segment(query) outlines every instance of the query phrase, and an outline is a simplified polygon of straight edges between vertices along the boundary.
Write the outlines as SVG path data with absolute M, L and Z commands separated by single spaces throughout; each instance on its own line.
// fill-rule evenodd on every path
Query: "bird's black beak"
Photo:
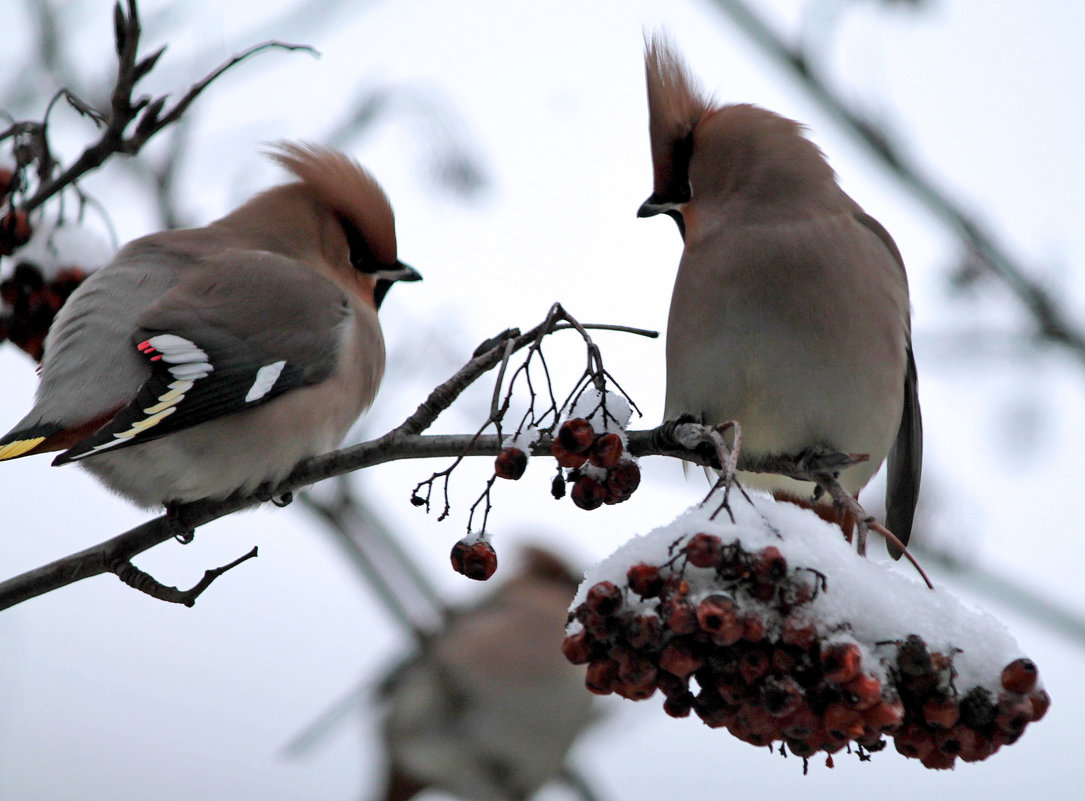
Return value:
M 380 269 L 374 273 L 376 280 L 374 288 L 374 299 L 375 305 L 379 309 L 388 291 L 394 283 L 402 281 L 409 282 L 420 281 L 423 277 L 418 271 L 406 264 L 398 260 L 392 267 Z
M 422 280 L 422 275 L 412 267 L 402 262 L 397 260 L 394 266 L 390 268 L 377 271 L 376 275 L 378 279 L 382 279 L 389 282 L 404 281 L 410 282 Z
M 638 218 L 645 218 L 655 216 L 662 213 L 671 217 L 675 221 L 684 242 L 685 238 L 685 225 L 681 210 L 682 204 L 667 200 L 654 193 L 639 207 L 637 214 Z
M 637 218 L 645 218 L 655 216 L 661 213 L 665 213 L 670 209 L 674 208 L 674 204 L 666 200 L 654 192 L 638 209 L 637 214 Z

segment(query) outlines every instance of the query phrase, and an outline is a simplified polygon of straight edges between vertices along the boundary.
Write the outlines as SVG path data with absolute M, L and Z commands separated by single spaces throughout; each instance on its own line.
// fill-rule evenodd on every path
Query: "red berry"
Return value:
M 755 553 L 751 561 L 750 569 L 752 574 L 764 582 L 775 582 L 786 576 L 788 568 L 787 561 L 778 548 L 774 546 L 769 546 Z
M 872 675 L 860 673 L 844 685 L 843 689 L 848 700 L 855 709 L 861 710 L 867 710 L 881 700 L 881 681 Z
M 629 499 L 639 486 L 641 479 L 640 467 L 631 460 L 623 460 L 615 467 L 609 471 L 606 483 L 607 495 L 605 503 L 610 504 L 620 503 Z
M 0 167 L 0 200 L 9 193 L 13 187 L 15 177 L 13 171 L 6 167 Z
M 780 639 L 783 643 L 805 649 L 809 648 L 817 638 L 817 633 L 813 622 L 806 618 L 790 615 L 784 622 L 780 634 Z
M 641 562 L 630 567 L 627 573 L 627 581 L 630 589 L 643 598 L 658 597 L 663 587 L 663 580 L 658 567 Z
M 568 468 L 577 468 L 583 465 L 587 460 L 587 455 L 583 453 L 575 453 L 564 448 L 559 440 L 555 439 L 552 443 L 551 448 L 551 452 L 561 467 Z
M 620 681 L 637 688 L 646 689 L 650 687 L 654 690 L 656 681 L 658 677 L 658 668 L 649 660 L 633 650 L 620 650 L 616 655 L 619 671 L 618 676 Z M 611 656 L 615 656 L 614 651 Z
M 843 684 L 852 680 L 859 674 L 862 656 L 859 646 L 855 643 L 845 642 L 828 645 L 821 651 L 821 663 L 825 679 L 838 684 Z
M 582 509 L 590 511 L 598 508 L 604 504 L 607 495 L 606 488 L 595 480 L 587 476 L 580 476 L 574 485 L 570 494 L 575 505 Z
M 674 718 L 681 718 L 688 717 L 692 708 L 694 699 L 692 694 L 687 694 L 683 696 L 668 697 L 664 700 L 663 707 L 665 713 Z
M 994 752 L 994 746 L 990 738 L 972 729 L 961 726 L 961 731 L 959 756 L 962 761 L 970 763 L 984 760 Z
M 749 610 L 742 615 L 743 631 L 742 638 L 747 641 L 752 642 L 759 642 L 765 638 L 765 623 L 760 614 Z
M 500 478 L 512 480 L 517 480 L 523 476 L 528 462 L 528 455 L 520 449 L 515 447 L 507 447 L 502 450 L 495 459 L 495 474 Z
M 952 698 L 935 695 L 927 699 L 924 703 L 922 709 L 923 718 L 927 724 L 933 728 L 948 729 L 956 725 L 960 717 L 960 710 L 958 704 Z
M 592 586 L 588 591 L 586 596 L 585 605 L 591 612 L 605 617 L 612 616 L 622 606 L 622 590 L 610 581 L 601 581 Z
M 857 711 L 842 702 L 834 702 L 827 706 L 822 717 L 822 723 L 826 730 L 831 736 L 846 740 L 857 739 L 863 735 L 865 727 L 863 716 Z
M 659 661 L 659 667 L 671 674 L 682 679 L 688 678 L 694 672 L 703 666 L 704 660 L 694 649 L 691 643 L 676 638 L 666 645 L 660 654 Z
M 634 649 L 655 652 L 662 646 L 663 638 L 662 621 L 654 614 L 646 614 L 635 617 L 627 624 L 625 634 L 627 643 Z
M 585 684 L 588 690 L 596 694 L 602 695 L 611 694 L 618 677 L 618 667 L 615 661 L 607 659 L 599 659 L 589 663 L 586 673 Z
M 1046 713 L 1050 705 L 1051 701 L 1049 694 L 1045 690 L 1041 689 L 1032 693 L 1028 696 L 1033 709 L 1031 719 L 1033 722 L 1041 719 Z
M 569 662 L 575 665 L 585 664 L 590 660 L 592 648 L 588 640 L 588 635 L 586 629 L 582 629 L 576 633 L 565 637 L 562 643 L 561 649 L 563 654 Z
M 955 754 L 950 754 L 936 748 L 932 748 L 925 756 L 921 757 L 921 762 L 923 766 L 929 769 L 942 770 L 948 770 L 953 768 L 956 757 Z
M 455 571 L 472 580 L 485 581 L 493 575 L 497 568 L 497 557 L 493 547 L 486 541 L 476 541 L 472 543 L 461 540 L 453 546 L 450 556 L 451 563 Z
M 917 723 L 906 723 L 894 735 L 894 744 L 899 753 L 907 757 L 922 759 L 934 750 L 934 742 L 929 732 L 921 725 Z
M 755 647 L 743 651 L 740 655 L 738 660 L 740 673 L 747 684 L 753 685 L 769 671 L 770 665 L 770 658 L 766 651 Z
M 686 600 L 672 599 L 664 603 L 661 610 L 665 620 L 665 628 L 675 634 L 680 635 L 692 634 L 698 630 L 698 621 L 696 613 Z
M 1019 735 L 1033 718 L 1033 706 L 1030 698 L 1003 692 L 999 696 L 995 721 L 999 729 L 1010 735 Z
M 1038 676 L 1038 669 L 1032 660 L 1025 658 L 1019 658 L 1010 663 L 1002 670 L 1001 677 L 1002 686 L 1008 691 L 1026 695 L 1035 688 Z
M 863 712 L 863 716 L 867 726 L 876 731 L 890 733 L 896 731 L 904 721 L 905 711 L 903 705 L 900 701 L 890 701 L 882 700 L 877 702 Z
M 32 230 L 27 213 L 21 209 L 16 209 L 10 211 L 0 219 L 0 255 L 9 255 L 17 249 L 28 242 L 31 237 Z
M 802 739 L 812 736 L 817 730 L 820 724 L 818 717 L 809 706 L 801 701 L 800 694 L 800 703 L 788 713 L 782 716 L 779 724 L 782 735 L 789 738 Z M 784 709 L 789 708 L 791 696 L 797 691 L 801 694 L 801 689 L 790 676 L 782 679 L 772 679 L 775 684 L 774 691 L 783 693 L 779 701 L 774 700 L 770 702 L 768 696 L 769 681 L 766 681 L 762 693 L 762 698 L 771 715 L 776 707 Z
M 623 448 L 621 437 L 615 433 L 606 433 L 595 439 L 590 449 L 590 462 L 597 466 L 609 469 L 617 467 L 621 459 Z
M 705 533 L 698 533 L 689 539 L 683 548 L 688 560 L 694 567 L 705 568 L 714 568 L 721 560 L 722 542 L 718 536 Z
M 565 450 L 576 454 L 584 453 L 591 447 L 595 439 L 595 435 L 592 425 L 588 420 L 581 418 L 574 418 L 564 422 L 559 428 L 557 439 Z
M 699 627 L 711 636 L 714 642 L 721 645 L 731 645 L 741 639 L 743 630 L 743 624 L 734 601 L 728 596 L 720 594 L 715 594 L 707 597 L 698 604 L 696 614 Z

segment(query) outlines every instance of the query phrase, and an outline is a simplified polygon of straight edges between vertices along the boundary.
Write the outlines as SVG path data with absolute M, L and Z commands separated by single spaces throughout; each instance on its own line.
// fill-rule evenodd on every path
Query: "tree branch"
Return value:
M 132 97 L 137 85 L 153 68 L 164 51 L 164 47 L 141 59 L 138 54 L 141 28 L 136 0 L 127 0 L 127 14 L 118 2 L 114 10 L 117 62 L 117 74 L 108 114 L 100 115 L 68 91 L 63 94 L 80 113 L 91 114 L 103 127 L 98 140 L 87 147 L 75 161 L 58 175 L 53 175 L 54 164 L 48 156 L 47 136 L 48 116 L 40 123 L 20 122 L 13 124 L 0 138 L 12 136 L 35 139 L 41 152 L 36 191 L 21 202 L 18 207 L 27 212 L 34 210 L 88 173 L 98 168 L 115 154 L 134 155 L 159 131 L 177 122 L 209 85 L 232 67 L 265 50 L 274 49 L 316 51 L 306 45 L 270 41 L 253 46 L 229 59 L 191 87 L 171 108 L 166 108 L 168 95 L 153 99 L 146 96 Z M 134 122 L 135 128 L 131 134 L 125 134 Z
M 929 177 L 898 148 L 887 131 L 850 106 L 815 73 L 801 51 L 787 44 L 742 0 L 714 0 L 715 4 L 770 56 L 790 70 L 812 98 L 818 103 L 845 129 L 865 145 L 884 166 L 930 210 L 952 228 L 969 253 L 974 254 L 1012 293 L 1026 308 L 1035 321 L 1038 334 L 1045 339 L 1066 346 L 1081 362 L 1085 363 L 1085 333 L 1060 306 L 1055 297 L 1028 273 L 997 240 L 994 234 L 949 196 L 948 192 Z

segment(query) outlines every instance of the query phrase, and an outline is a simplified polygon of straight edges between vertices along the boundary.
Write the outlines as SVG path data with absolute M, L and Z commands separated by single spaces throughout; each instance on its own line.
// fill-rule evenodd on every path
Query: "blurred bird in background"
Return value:
M 388 767 L 383 801 L 403 801 L 430 787 L 470 801 L 517 801 L 530 797 L 546 783 L 562 776 L 568 749 L 593 717 L 591 696 L 585 688 L 582 671 L 566 661 L 560 649 L 569 606 L 580 578 L 555 554 L 536 548 L 527 548 L 520 570 L 476 606 L 455 612 L 444 629 L 432 637 L 417 655 L 389 673 L 380 691 L 387 704 L 383 725 Z

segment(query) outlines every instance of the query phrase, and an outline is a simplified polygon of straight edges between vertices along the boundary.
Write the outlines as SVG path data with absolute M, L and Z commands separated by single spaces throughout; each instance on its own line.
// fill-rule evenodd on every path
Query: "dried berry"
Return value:
M 862 654 L 858 644 L 846 642 L 844 643 L 834 643 L 824 648 L 820 655 L 822 669 L 827 680 L 842 685 L 858 676 L 861 666 Z
M 721 560 L 722 542 L 718 536 L 705 533 L 698 533 L 689 539 L 683 549 L 691 565 L 702 568 L 714 568 Z
M 591 658 L 592 650 L 586 630 L 582 629 L 576 633 L 565 637 L 562 643 L 561 649 L 563 654 L 570 663 L 577 665 L 582 664 L 586 664 Z
M 616 613 L 622 604 L 622 590 L 613 583 L 608 581 L 603 581 L 595 584 L 588 590 L 585 601 L 586 608 L 596 614 L 607 617 Z
M 559 439 L 554 439 L 551 445 L 551 452 L 561 467 L 573 469 L 582 466 L 587 460 L 587 455 L 584 453 L 575 453 L 564 448 Z
M 1023 694 L 1031 692 L 1035 687 L 1038 677 L 1038 670 L 1034 662 L 1026 658 L 1019 658 L 1008 664 L 1001 673 L 1001 684 L 1007 691 Z
M 609 471 L 605 484 L 607 492 L 605 503 L 610 504 L 620 503 L 629 499 L 639 486 L 641 479 L 641 474 L 638 465 L 631 460 L 621 460 L 618 465 Z
M 618 676 L 618 666 L 613 660 L 605 659 L 591 661 L 587 667 L 585 683 L 588 690 L 596 694 L 604 695 L 612 693 Z
M 581 476 L 576 481 L 570 494 L 575 505 L 582 509 L 590 511 L 601 507 L 604 503 L 607 495 L 606 488 L 595 480 L 587 476 Z
M 623 447 L 620 435 L 613 433 L 607 433 L 596 438 L 591 446 L 589 458 L 592 464 L 609 469 L 617 467 L 623 454 Z
M 951 697 L 940 697 L 936 695 L 928 698 L 923 704 L 922 713 L 924 720 L 931 728 L 948 729 L 956 725 L 960 717 L 960 710 L 958 705 Z
M 764 582 L 775 583 L 786 576 L 788 568 L 787 561 L 778 548 L 774 546 L 769 546 L 754 554 L 750 564 L 751 573 Z
M 687 678 L 703 666 L 704 660 L 690 640 L 674 639 L 664 647 L 659 657 L 659 667 L 670 674 L 683 679 Z
M 516 447 L 505 447 L 495 459 L 495 474 L 500 478 L 512 480 L 518 480 L 524 475 L 528 461 L 527 453 Z
M 643 598 L 653 598 L 659 595 L 663 587 L 663 579 L 658 567 L 641 562 L 632 566 L 627 573 L 627 581 L 630 589 L 635 593 Z
M 713 641 L 721 645 L 730 645 L 741 639 L 743 631 L 743 624 L 733 599 L 725 595 L 715 594 L 707 597 L 698 604 L 696 612 L 697 621 L 701 629 L 712 637 Z
M 450 556 L 451 563 L 455 571 L 470 579 L 484 581 L 490 578 L 497 569 L 497 556 L 492 546 L 487 542 L 481 540 L 472 542 L 460 540 L 453 546 Z
M 585 453 L 592 445 L 595 439 L 595 432 L 590 422 L 582 418 L 575 418 L 565 421 L 559 428 L 557 440 L 566 451 L 578 454 Z
M 32 230 L 27 213 L 21 209 L 16 209 L 10 211 L 0 219 L 0 255 L 9 255 L 29 241 L 31 237 Z

